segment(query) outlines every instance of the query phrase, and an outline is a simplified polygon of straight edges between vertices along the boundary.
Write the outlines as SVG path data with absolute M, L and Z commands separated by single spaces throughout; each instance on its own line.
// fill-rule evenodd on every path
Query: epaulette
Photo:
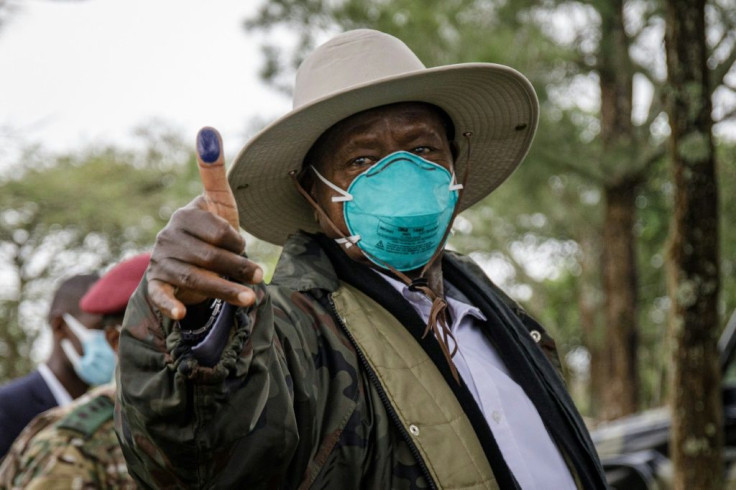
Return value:
M 114 408 L 114 403 L 108 396 L 100 395 L 75 408 L 57 423 L 57 428 L 71 430 L 79 433 L 85 438 L 89 438 L 106 422 L 112 419 Z

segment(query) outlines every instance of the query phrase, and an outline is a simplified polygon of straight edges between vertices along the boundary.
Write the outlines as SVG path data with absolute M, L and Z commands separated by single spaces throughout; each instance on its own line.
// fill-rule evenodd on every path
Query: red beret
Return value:
M 99 280 L 95 283 L 81 299 L 79 305 L 82 310 L 89 313 L 108 315 L 122 314 L 126 308 L 129 299 L 139 284 L 150 261 L 150 253 L 145 253 L 133 257 L 119 263 L 112 268 Z

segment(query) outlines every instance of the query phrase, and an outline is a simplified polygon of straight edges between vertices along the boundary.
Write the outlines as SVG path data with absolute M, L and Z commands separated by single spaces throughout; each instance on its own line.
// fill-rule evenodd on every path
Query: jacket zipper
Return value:
M 375 373 L 357 344 L 357 343 L 338 312 L 331 294 L 327 294 L 327 298 L 334 318 L 355 349 L 358 357 L 363 367 L 366 371 L 371 382 L 377 390 L 380 398 L 390 417 L 399 431 L 419 465 L 423 475 L 427 481 L 431 489 L 437 489 L 436 484 L 411 436 L 404 427 L 402 422 L 396 413 L 387 396 Z

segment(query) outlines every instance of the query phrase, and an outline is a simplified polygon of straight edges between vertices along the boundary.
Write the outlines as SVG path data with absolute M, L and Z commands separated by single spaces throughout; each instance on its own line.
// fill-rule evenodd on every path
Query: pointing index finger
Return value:
M 204 194 L 210 211 L 225 219 L 237 230 L 239 229 L 239 221 L 237 207 L 232 191 L 227 180 L 221 137 L 218 131 L 211 127 L 204 127 L 197 133 L 197 159 L 199 172 L 204 188 Z

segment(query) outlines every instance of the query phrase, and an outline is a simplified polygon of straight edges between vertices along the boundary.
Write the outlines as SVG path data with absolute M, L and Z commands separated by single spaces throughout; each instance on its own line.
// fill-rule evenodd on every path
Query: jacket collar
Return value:
M 315 288 L 333 292 L 337 290 L 340 285 L 340 280 L 333 264 L 323 247 L 328 246 L 332 249 L 332 255 L 338 255 L 343 252 L 340 247 L 331 243 L 323 236 L 318 238 L 316 234 L 301 231 L 296 234 L 290 236 L 284 245 L 276 266 L 271 283 L 275 285 L 282 286 L 298 291 L 307 291 Z M 480 277 L 485 277 L 478 266 L 471 260 L 445 250 L 445 260 L 451 260 L 459 262 L 465 266 L 471 268 Z M 390 276 L 390 271 L 383 271 Z

